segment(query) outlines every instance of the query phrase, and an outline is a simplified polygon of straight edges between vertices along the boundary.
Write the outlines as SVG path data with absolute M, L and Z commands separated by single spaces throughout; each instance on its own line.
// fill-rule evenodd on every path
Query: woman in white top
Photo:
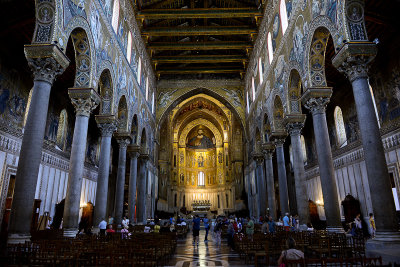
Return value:
M 283 250 L 279 259 L 278 260 L 278 264 L 279 266 L 287 260 L 295 260 L 304 259 L 304 254 L 302 251 L 295 249 L 296 244 L 294 239 L 291 237 L 289 237 L 286 241 L 286 247 L 288 248 L 287 250 Z

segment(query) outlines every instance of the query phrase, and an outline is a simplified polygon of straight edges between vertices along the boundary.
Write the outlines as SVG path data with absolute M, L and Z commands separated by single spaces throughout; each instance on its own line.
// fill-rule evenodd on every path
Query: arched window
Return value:
M 280 16 L 282 28 L 282 34 L 284 34 L 288 26 L 288 21 L 286 5 L 286 0 L 281 0 L 280 5 Z
M 255 94 L 256 96 L 255 89 L 255 80 L 253 75 L 252 80 L 252 85 L 251 83 L 252 89 L 252 99 L 254 102 L 255 98 Z
M 112 21 L 112 26 L 114 30 L 114 31 L 116 34 L 118 29 L 119 13 L 120 6 L 119 4 L 119 0 L 114 0 L 113 10 Z
M 262 60 L 261 55 L 258 60 L 258 64 L 259 76 L 259 81 L 261 85 L 263 82 L 263 71 Z
M 205 186 L 205 179 L 204 172 L 200 171 L 198 174 L 198 186 Z
M 153 90 L 152 97 L 152 112 L 154 115 L 155 109 L 155 94 Z
M 268 33 L 267 41 L 268 51 L 270 65 L 273 59 L 273 51 L 274 53 L 272 43 L 271 32 Z
M 31 100 L 32 96 L 33 88 L 32 88 L 29 93 L 27 104 L 24 116 L 23 125 L 24 128 L 25 126 L 28 114 L 30 108 Z
M 139 56 L 138 69 L 138 82 L 139 86 L 141 82 L 141 68 L 142 62 L 141 64 L 141 59 Z
M 336 106 L 334 112 L 335 127 L 336 127 L 337 140 L 339 147 L 343 147 L 343 146 L 347 145 L 347 139 L 346 135 L 345 128 L 342 111 L 340 107 L 338 106 Z
M 63 109 L 60 114 L 58 127 L 57 132 L 57 138 L 56 142 L 57 146 L 63 150 L 64 150 L 65 141 L 66 139 L 68 122 L 66 109 Z
M 128 38 L 127 53 L 127 58 L 129 63 L 131 63 L 131 59 L 132 45 L 132 35 L 130 31 L 128 34 Z
M 146 101 L 148 101 L 149 89 L 149 80 L 147 76 L 146 78 L 145 93 Z
M 301 142 L 301 145 L 303 157 L 303 161 L 306 162 L 307 160 L 307 155 L 306 148 L 305 139 L 303 135 L 302 134 L 300 138 Z

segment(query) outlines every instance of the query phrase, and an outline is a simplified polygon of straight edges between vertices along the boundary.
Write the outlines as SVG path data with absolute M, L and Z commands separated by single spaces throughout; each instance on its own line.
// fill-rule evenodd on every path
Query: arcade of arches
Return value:
M 62 227 L 64 236 L 75 236 L 80 221 L 85 220 L 96 228 L 102 219 L 112 215 L 117 226 L 126 215 L 132 223 L 142 224 L 154 217 L 205 215 L 272 216 L 276 221 L 283 213 L 298 214 L 301 226 L 311 222 L 316 227 L 339 233 L 359 213 L 368 225 L 369 213 L 374 213 L 377 233 L 373 243 L 377 246 L 391 242 L 399 245 L 400 179 L 400 72 L 398 1 L 330 0 L 211 0 L 205 1 L 183 0 L 56 0 L 32 1 L 17 4 L 12 1 L 2 1 L 0 5 L 1 36 L 0 53 L 0 218 L 2 240 L 17 243 L 29 240 L 33 231 L 43 228 L 48 217 L 52 218 L 52 227 Z M 345 199 L 353 199 L 354 206 L 348 208 Z

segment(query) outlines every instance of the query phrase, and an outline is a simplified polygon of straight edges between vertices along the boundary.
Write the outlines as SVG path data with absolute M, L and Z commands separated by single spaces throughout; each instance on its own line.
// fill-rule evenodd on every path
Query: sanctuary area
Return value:
M 362 266 L 400 264 L 400 29 L 398 0 L 37 0 L 12 1 L 2 0 L 0 6 L 0 265 L 69 266 L 198 266 Z

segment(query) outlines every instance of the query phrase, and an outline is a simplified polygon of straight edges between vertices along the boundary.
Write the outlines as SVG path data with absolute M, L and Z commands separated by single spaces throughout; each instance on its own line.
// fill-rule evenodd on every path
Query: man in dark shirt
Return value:
M 193 244 L 194 246 L 197 242 L 197 247 L 199 244 L 199 239 L 200 223 L 200 219 L 198 215 L 195 215 L 195 218 L 193 220 L 193 228 L 192 226 L 193 232 Z

